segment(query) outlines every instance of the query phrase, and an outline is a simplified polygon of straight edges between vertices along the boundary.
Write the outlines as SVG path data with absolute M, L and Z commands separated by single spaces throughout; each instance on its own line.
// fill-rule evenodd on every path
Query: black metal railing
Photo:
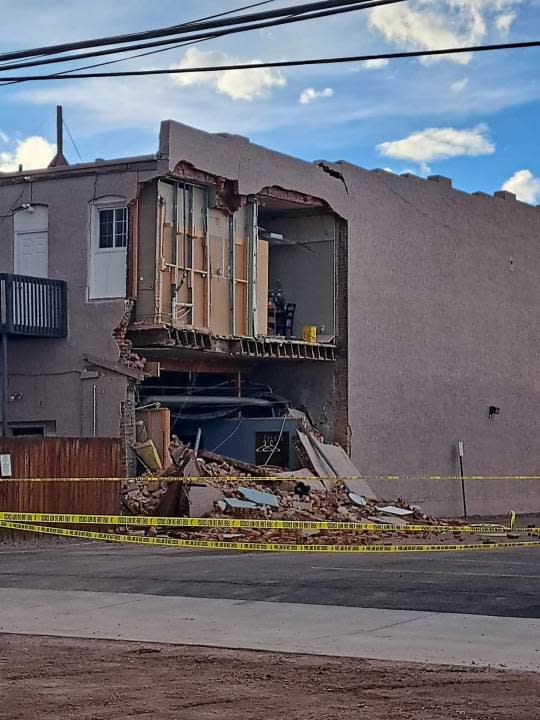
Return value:
M 15 336 L 27 336 L 53 338 L 63 338 L 67 336 L 67 283 L 63 281 L 4 273 L 0 273 L 0 333 Z

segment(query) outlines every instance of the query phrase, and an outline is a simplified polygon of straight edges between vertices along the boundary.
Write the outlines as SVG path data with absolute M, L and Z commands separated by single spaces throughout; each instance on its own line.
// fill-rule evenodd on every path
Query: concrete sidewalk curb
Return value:
M 540 621 L 535 619 L 334 606 L 163 596 L 127 593 L 89 592 L 0 588 L 0 632 L 85 638 L 123 640 L 348 657 L 395 661 L 484 666 L 523 670 L 540 671 Z

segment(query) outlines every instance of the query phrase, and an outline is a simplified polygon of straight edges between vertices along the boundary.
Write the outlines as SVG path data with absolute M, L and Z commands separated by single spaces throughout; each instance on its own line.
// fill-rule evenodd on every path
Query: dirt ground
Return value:
M 305 656 L 120 642 L 0 635 L 0 714 L 3 720 L 128 720 L 148 715 L 153 720 L 203 720 L 218 718 L 261 720 L 356 720 L 361 717 L 377 720 L 530 720 L 540 716 L 540 674 L 480 669 L 467 669 Z

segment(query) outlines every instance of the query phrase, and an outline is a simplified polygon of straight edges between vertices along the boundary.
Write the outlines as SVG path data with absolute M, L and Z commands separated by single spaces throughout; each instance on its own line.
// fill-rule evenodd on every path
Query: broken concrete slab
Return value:
M 257 507 L 255 503 L 244 500 L 242 500 L 235 498 L 224 498 L 224 502 L 230 507 L 237 509 L 253 509 Z
M 414 514 L 412 510 L 396 506 L 389 505 L 382 507 L 377 507 L 377 510 L 388 515 L 395 515 L 401 517 Z
M 275 508 L 279 508 L 279 500 L 274 494 L 257 490 L 252 488 L 239 487 L 238 490 L 247 500 L 258 505 L 268 506 Z

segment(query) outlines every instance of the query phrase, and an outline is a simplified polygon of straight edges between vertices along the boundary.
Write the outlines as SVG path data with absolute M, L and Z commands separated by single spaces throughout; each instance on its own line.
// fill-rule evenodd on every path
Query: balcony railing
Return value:
M 13 336 L 29 336 L 47 338 L 63 338 L 67 336 L 67 285 L 65 281 L 47 279 L 36 277 L 0 273 L 0 333 Z

